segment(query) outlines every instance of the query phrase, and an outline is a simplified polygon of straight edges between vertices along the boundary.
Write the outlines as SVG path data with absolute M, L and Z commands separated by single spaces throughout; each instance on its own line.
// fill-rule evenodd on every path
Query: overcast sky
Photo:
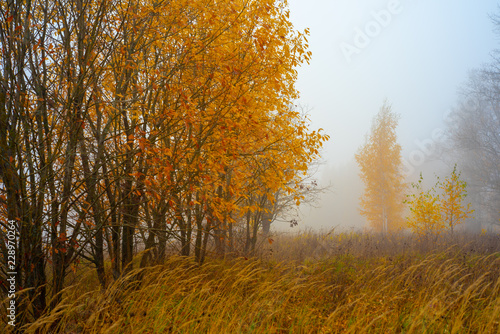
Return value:
M 330 169 L 344 165 L 350 161 L 370 129 L 372 119 L 386 98 L 401 117 L 398 133 L 404 151 L 403 157 L 418 169 L 419 159 L 426 156 L 418 146 L 418 142 L 428 142 L 432 137 L 432 132 L 442 128 L 442 120 L 457 101 L 459 88 L 466 80 L 469 71 L 489 61 L 493 50 L 498 47 L 499 40 L 493 31 L 494 27 L 489 16 L 500 12 L 496 1 L 484 0 L 289 0 L 291 19 L 296 29 L 310 28 L 309 46 L 312 53 L 311 65 L 300 68 L 297 87 L 301 93 L 300 103 L 311 108 L 310 116 L 314 128 L 323 127 L 331 137 L 324 152 L 324 157 Z
M 415 141 L 428 138 L 457 100 L 457 89 L 467 78 L 467 72 L 489 61 L 492 50 L 496 48 L 498 39 L 494 33 L 489 15 L 497 12 L 497 1 L 487 0 L 342 0 L 290 0 L 291 19 L 296 29 L 310 28 L 309 46 L 313 54 L 311 64 L 303 66 L 299 71 L 298 88 L 301 93 L 300 103 L 312 108 L 310 115 L 315 127 L 324 127 L 331 136 L 325 155 L 327 161 L 334 165 L 351 158 L 358 147 L 363 143 L 365 135 L 369 130 L 372 119 L 386 97 L 393 106 L 393 110 L 401 114 L 399 133 L 402 144 L 408 153 Z

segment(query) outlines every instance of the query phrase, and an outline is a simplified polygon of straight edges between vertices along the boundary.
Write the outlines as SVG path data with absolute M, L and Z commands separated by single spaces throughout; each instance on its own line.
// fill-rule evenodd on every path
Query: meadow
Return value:
M 133 271 L 101 290 L 94 270 L 82 264 L 68 279 L 61 304 L 49 314 L 25 328 L 27 333 L 498 333 L 500 329 L 500 237 L 494 233 L 445 235 L 435 239 L 423 240 L 405 234 L 384 235 L 350 232 L 332 233 L 305 232 L 296 234 L 282 234 L 261 240 L 260 251 L 255 257 L 229 256 L 222 258 L 210 257 L 201 267 L 188 257 L 171 256 L 164 264 Z

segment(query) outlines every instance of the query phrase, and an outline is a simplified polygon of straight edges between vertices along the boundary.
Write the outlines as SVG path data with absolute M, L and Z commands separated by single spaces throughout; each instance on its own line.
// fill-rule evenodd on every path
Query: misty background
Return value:
M 392 105 L 392 109 L 401 116 L 398 128 L 398 139 L 403 148 L 403 155 L 408 181 L 415 181 L 423 170 L 425 180 L 434 183 L 434 174 L 449 173 L 452 168 L 436 158 L 435 144 L 446 130 L 444 122 L 459 101 L 461 88 L 468 79 L 471 71 L 491 61 L 491 54 L 499 43 L 491 16 L 500 12 L 497 1 L 409 0 L 405 1 L 327 0 L 312 1 L 290 0 L 290 16 L 295 28 L 301 31 L 309 27 L 309 48 L 312 52 L 312 62 L 299 69 L 297 87 L 301 94 L 299 104 L 308 110 L 313 129 L 322 128 L 332 137 L 323 150 L 324 163 L 315 175 L 321 186 L 331 185 L 330 191 L 324 193 L 314 207 L 302 206 L 298 229 L 364 228 L 366 220 L 359 215 L 358 209 L 363 187 L 353 155 L 363 143 L 370 130 L 372 121 L 385 99 Z M 278 223 L 276 229 L 288 228 L 288 224 Z

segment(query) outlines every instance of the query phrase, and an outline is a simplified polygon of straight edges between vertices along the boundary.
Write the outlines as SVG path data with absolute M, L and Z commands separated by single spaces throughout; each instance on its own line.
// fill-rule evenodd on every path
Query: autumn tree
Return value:
M 392 112 L 390 104 L 384 103 L 373 122 L 371 132 L 365 143 L 358 151 L 355 157 L 360 169 L 360 176 L 365 185 L 365 191 L 361 199 L 361 214 L 366 217 L 371 227 L 380 232 L 385 233 L 396 230 L 402 226 L 403 196 L 405 186 L 402 173 L 401 147 L 397 142 L 396 128 L 398 123 L 398 115 Z
M 0 3 L 0 71 L 1 164 L 0 173 L 5 218 L 15 222 L 17 235 L 16 281 L 19 288 L 27 288 L 26 298 L 18 300 L 19 309 L 18 318 L 20 325 L 43 313 L 47 306 L 47 290 L 52 292 L 52 307 L 58 302 L 67 271 L 78 261 L 82 252 L 94 238 L 94 234 L 86 235 L 82 233 L 90 211 L 102 214 L 90 194 L 95 185 L 92 174 L 82 171 L 86 167 L 84 159 L 79 153 L 86 117 L 94 110 L 90 92 L 97 83 L 105 67 L 107 51 L 113 47 L 113 38 L 105 33 L 106 19 L 113 4 L 109 2 L 85 1 L 75 0 L 62 4 L 51 1 L 6 1 Z
M 411 183 L 415 193 L 406 196 L 405 203 L 409 204 L 410 214 L 407 220 L 408 227 L 410 227 L 415 234 L 426 237 L 439 235 L 447 230 L 453 233 L 457 226 L 463 223 L 468 217 L 469 219 L 474 211 L 470 207 L 470 203 L 465 204 L 464 201 L 467 195 L 466 182 L 460 179 L 461 173 L 457 171 L 457 166 L 455 165 L 451 173 L 441 182 L 438 177 L 435 186 L 426 191 L 423 187 L 423 177 L 421 173 L 418 183 Z
M 443 221 L 445 225 L 453 234 L 455 227 L 463 223 L 468 217 L 469 219 L 474 211 L 471 208 L 471 204 L 469 203 L 465 204 L 464 201 L 467 196 L 467 183 L 461 179 L 461 172 L 457 172 L 457 165 L 455 165 L 453 170 L 450 175 L 441 182 L 439 186 L 442 191 L 441 202 Z
M 290 105 L 299 97 L 295 87 L 296 67 L 310 59 L 305 32 L 296 32 L 290 22 L 286 1 L 200 1 L 72 0 L 58 1 L 0 1 L 0 206 L 2 218 L 15 221 L 18 261 L 16 265 L 18 288 L 28 289 L 19 312 L 20 323 L 35 319 L 59 302 L 67 273 L 83 259 L 94 265 L 99 282 L 105 288 L 107 277 L 104 259 L 109 256 L 114 279 L 131 269 L 136 250 L 145 248 L 142 266 L 161 261 L 167 256 L 167 244 L 179 245 L 179 253 L 203 263 L 213 239 L 221 253 L 232 242 L 231 231 L 249 213 L 263 212 L 265 204 L 259 200 L 282 191 L 294 197 L 294 184 L 300 182 L 310 162 L 318 157 L 318 149 L 327 136 L 310 128 Z M 2 226 L 0 248 L 3 258 L 7 256 L 5 226 Z M 1 273 L 6 276 L 6 261 L 1 261 Z
M 442 205 L 440 201 L 439 194 L 436 193 L 436 189 L 439 185 L 439 184 L 425 191 L 424 189 L 422 173 L 418 182 L 411 184 L 414 191 L 412 195 L 407 195 L 407 199 L 403 202 L 409 204 L 410 214 L 407 220 L 407 226 L 417 235 L 424 238 L 435 237 L 442 233 L 445 227 L 442 217 Z

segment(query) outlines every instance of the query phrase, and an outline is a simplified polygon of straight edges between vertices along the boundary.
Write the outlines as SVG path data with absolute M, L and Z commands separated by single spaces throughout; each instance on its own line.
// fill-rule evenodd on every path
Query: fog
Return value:
M 406 1 L 327 0 L 315 1 L 291 0 L 290 5 L 291 19 L 296 29 L 310 28 L 309 46 L 312 53 L 312 62 L 299 69 L 297 87 L 301 93 L 299 103 L 309 109 L 312 128 L 323 128 L 331 137 L 323 152 L 324 162 L 316 176 L 321 185 L 331 184 L 331 190 L 325 193 L 315 207 L 301 207 L 300 229 L 363 228 L 366 221 L 358 214 L 359 200 L 363 188 L 353 156 L 369 132 L 372 120 L 386 98 L 392 106 L 393 111 L 401 115 L 398 130 L 399 143 L 403 146 L 403 157 L 409 181 L 415 180 L 421 171 L 433 181 L 434 174 L 450 168 L 436 158 L 435 144 L 446 129 L 443 122 L 459 98 L 459 89 L 467 79 L 469 72 L 491 60 L 491 52 L 499 45 L 490 15 L 500 12 L 496 1 L 432 0 Z

